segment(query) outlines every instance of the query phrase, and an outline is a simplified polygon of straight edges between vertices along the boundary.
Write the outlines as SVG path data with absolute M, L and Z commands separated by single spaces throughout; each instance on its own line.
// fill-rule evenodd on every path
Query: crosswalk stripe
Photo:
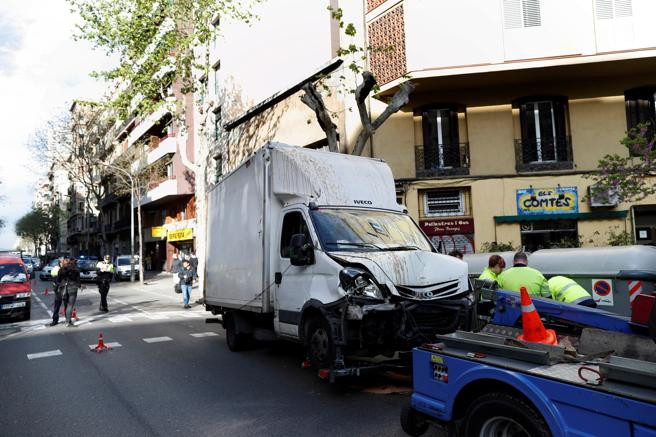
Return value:
M 201 333 L 191 333 L 190 336 L 197 338 L 207 337 L 214 336 L 218 336 L 219 334 L 215 332 L 203 332 Z
M 116 342 L 109 342 L 104 344 L 110 348 L 115 348 L 122 347 L 122 345 L 120 343 Z M 96 344 L 89 345 L 90 350 L 91 349 L 95 349 L 97 345 L 98 344 Z
M 29 354 L 27 354 L 27 359 L 30 360 L 41 358 L 56 356 L 62 355 L 62 352 L 59 349 L 37 353 Z
M 169 341 L 173 341 L 172 338 L 165 336 L 164 337 L 144 338 L 143 339 L 144 342 L 151 343 L 164 342 Z

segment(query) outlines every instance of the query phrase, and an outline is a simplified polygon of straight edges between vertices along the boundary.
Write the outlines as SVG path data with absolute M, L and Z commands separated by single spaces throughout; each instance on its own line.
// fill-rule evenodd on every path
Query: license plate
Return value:
M 26 302 L 18 302 L 14 303 L 6 304 L 2 305 L 2 309 L 7 309 L 24 307 L 26 306 Z

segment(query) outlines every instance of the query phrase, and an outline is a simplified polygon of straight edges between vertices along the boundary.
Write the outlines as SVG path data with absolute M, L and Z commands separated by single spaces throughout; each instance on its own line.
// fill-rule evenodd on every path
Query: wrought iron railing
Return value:
M 469 150 L 469 143 L 456 143 L 452 144 L 424 145 L 415 146 L 416 177 L 427 177 L 457 175 L 465 175 L 469 174 L 470 161 Z
M 573 162 L 571 140 L 569 136 L 546 139 L 538 139 L 534 138 L 526 139 L 514 139 L 515 146 L 516 168 L 517 172 L 525 172 L 551 170 L 564 170 L 573 168 Z

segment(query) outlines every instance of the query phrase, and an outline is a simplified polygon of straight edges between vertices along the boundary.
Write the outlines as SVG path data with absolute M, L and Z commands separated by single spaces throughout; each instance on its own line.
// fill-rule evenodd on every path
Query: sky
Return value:
M 27 143 L 36 130 L 45 126 L 48 120 L 68 109 L 73 99 L 91 100 L 100 97 L 105 89 L 103 82 L 90 77 L 90 72 L 109 68 L 112 61 L 101 51 L 94 51 L 89 43 L 73 41 L 76 18 L 70 11 L 70 5 L 64 0 L 0 0 L 0 94 L 3 103 L 0 107 L 0 133 L 0 217 L 5 220 L 5 227 L 0 230 L 0 249 L 13 249 L 17 241 L 14 231 L 14 222 L 29 210 L 33 202 L 37 181 L 41 176 L 36 170 Z

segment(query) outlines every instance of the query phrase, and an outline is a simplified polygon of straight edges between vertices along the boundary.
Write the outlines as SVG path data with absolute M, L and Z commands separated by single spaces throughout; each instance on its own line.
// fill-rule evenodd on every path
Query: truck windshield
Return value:
M 28 281 L 26 275 L 22 266 L 18 264 L 0 264 L 0 283 L 8 283 L 12 282 L 21 283 Z
M 398 213 L 371 210 L 319 209 L 311 212 L 318 235 L 324 248 L 329 251 L 373 251 L 396 250 L 414 250 L 433 251 L 432 247 L 413 221 L 406 215 Z

